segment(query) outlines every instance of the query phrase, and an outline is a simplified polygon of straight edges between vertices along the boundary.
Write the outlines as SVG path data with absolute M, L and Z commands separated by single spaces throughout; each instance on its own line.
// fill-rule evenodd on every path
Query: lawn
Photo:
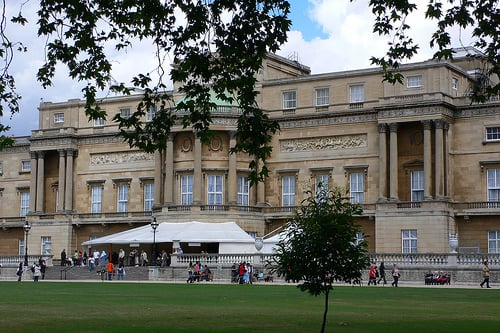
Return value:
M 298 290 L 295 286 L 262 284 L 248 285 L 138 283 L 96 282 L 52 282 L 44 281 L 36 283 L 26 281 L 21 283 L 13 282 L 0 282 L 0 331 L 5 332 L 122 332 L 288 332 L 319 332 L 323 311 L 324 298 L 311 296 Z M 331 295 L 327 332 L 352 332 L 383 333 L 420 332 L 426 333 L 495 332 L 500 326 L 500 289 L 463 289 L 440 287 L 425 288 L 349 287 L 336 287 Z

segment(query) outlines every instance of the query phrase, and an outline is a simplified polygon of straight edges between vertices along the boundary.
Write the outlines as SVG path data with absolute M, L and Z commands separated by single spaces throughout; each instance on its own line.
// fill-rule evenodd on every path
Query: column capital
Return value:
M 390 132 L 397 132 L 399 125 L 398 123 L 390 123 L 389 126 Z
M 436 129 L 444 129 L 447 124 L 448 124 L 445 120 L 441 119 L 438 119 L 434 120 L 434 121 Z
M 385 123 L 379 123 L 378 126 L 378 132 L 381 133 L 386 133 L 387 131 L 387 124 Z
M 423 126 L 424 130 L 431 130 L 432 126 L 432 121 L 430 120 L 425 120 L 421 121 L 421 122 Z

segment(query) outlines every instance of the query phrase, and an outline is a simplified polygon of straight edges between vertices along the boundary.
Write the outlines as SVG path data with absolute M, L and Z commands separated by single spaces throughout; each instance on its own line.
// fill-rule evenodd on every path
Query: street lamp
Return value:
M 28 234 L 31 228 L 31 226 L 28 221 L 27 218 L 23 227 L 25 234 L 25 247 L 24 266 L 28 266 L 28 245 L 27 247 L 28 239 Z
M 156 233 L 156 229 L 158 228 L 159 224 L 157 221 L 156 217 L 153 217 L 153 218 L 150 225 L 152 226 L 154 236 L 153 237 L 153 243 L 152 258 L 152 262 L 155 267 L 156 265 L 156 241 L 155 237 Z

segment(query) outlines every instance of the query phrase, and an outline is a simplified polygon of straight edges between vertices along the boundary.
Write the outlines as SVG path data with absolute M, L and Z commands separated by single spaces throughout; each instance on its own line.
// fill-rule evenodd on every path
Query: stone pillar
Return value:
M 421 121 L 423 125 L 424 153 L 424 199 L 431 199 L 432 197 L 431 191 L 432 175 L 432 161 L 431 154 L 432 156 L 431 148 L 432 144 L 431 143 L 431 130 L 432 124 L 430 120 Z
M 36 208 L 37 190 L 37 172 L 38 174 L 37 167 L 37 156 L 36 152 L 30 152 L 31 163 L 30 184 L 30 205 L 29 210 L 30 212 L 34 212 Z
M 66 152 L 67 156 L 66 165 L 66 177 L 65 200 L 65 210 L 68 211 L 72 211 L 73 209 L 73 159 L 75 152 L 73 149 L 68 149 Z
M 236 205 L 237 203 L 238 180 L 237 177 L 237 158 L 236 153 L 232 154 L 230 151 L 236 144 L 236 132 L 232 131 L 229 134 L 230 138 L 229 142 L 228 159 L 228 178 L 227 182 L 228 192 L 228 205 Z
M 444 195 L 444 162 L 443 164 L 444 156 L 444 142 L 443 133 L 445 121 L 439 119 L 435 121 L 435 184 L 436 198 L 442 198 Z
M 265 183 L 266 179 L 262 181 L 260 181 L 255 185 L 256 189 L 256 202 L 258 206 L 265 206 L 266 204 L 265 187 Z M 264 163 L 261 159 L 258 163 L 258 168 L 257 172 L 258 172 L 263 169 Z
M 154 166 L 154 202 L 153 207 L 160 207 L 162 202 L 161 188 L 162 182 L 162 154 L 159 149 L 154 152 L 154 161 L 155 159 Z
M 395 201 L 398 200 L 398 142 L 397 137 L 398 123 L 392 123 L 389 125 L 390 131 L 390 169 L 389 167 L 390 175 L 390 199 Z
M 174 134 L 170 134 L 167 143 L 165 155 L 165 174 L 164 203 L 167 205 L 173 205 L 174 203 L 174 161 Z
M 58 150 L 59 156 L 59 165 L 58 186 L 58 211 L 64 211 L 65 197 L 65 186 L 66 182 L 65 177 L 66 166 L 65 159 L 65 153 L 64 149 L 60 149 Z
M 43 212 L 44 210 L 44 189 L 45 191 L 44 182 L 44 158 L 45 152 L 41 151 L 40 151 L 36 153 L 38 158 L 37 167 L 37 176 L 36 207 L 36 211 L 39 212 Z
M 202 205 L 202 147 L 201 140 L 195 134 L 194 151 L 194 164 L 193 179 L 193 205 Z
M 378 124 L 379 140 L 379 200 L 387 200 L 387 141 L 386 137 L 387 129 L 387 124 Z

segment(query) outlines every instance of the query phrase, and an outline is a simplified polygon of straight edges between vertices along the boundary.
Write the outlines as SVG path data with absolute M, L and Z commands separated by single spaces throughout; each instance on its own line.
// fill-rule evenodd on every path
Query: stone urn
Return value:
M 458 243 L 458 239 L 456 235 L 450 235 L 449 238 L 449 245 L 451 249 L 451 253 L 457 253 Z

